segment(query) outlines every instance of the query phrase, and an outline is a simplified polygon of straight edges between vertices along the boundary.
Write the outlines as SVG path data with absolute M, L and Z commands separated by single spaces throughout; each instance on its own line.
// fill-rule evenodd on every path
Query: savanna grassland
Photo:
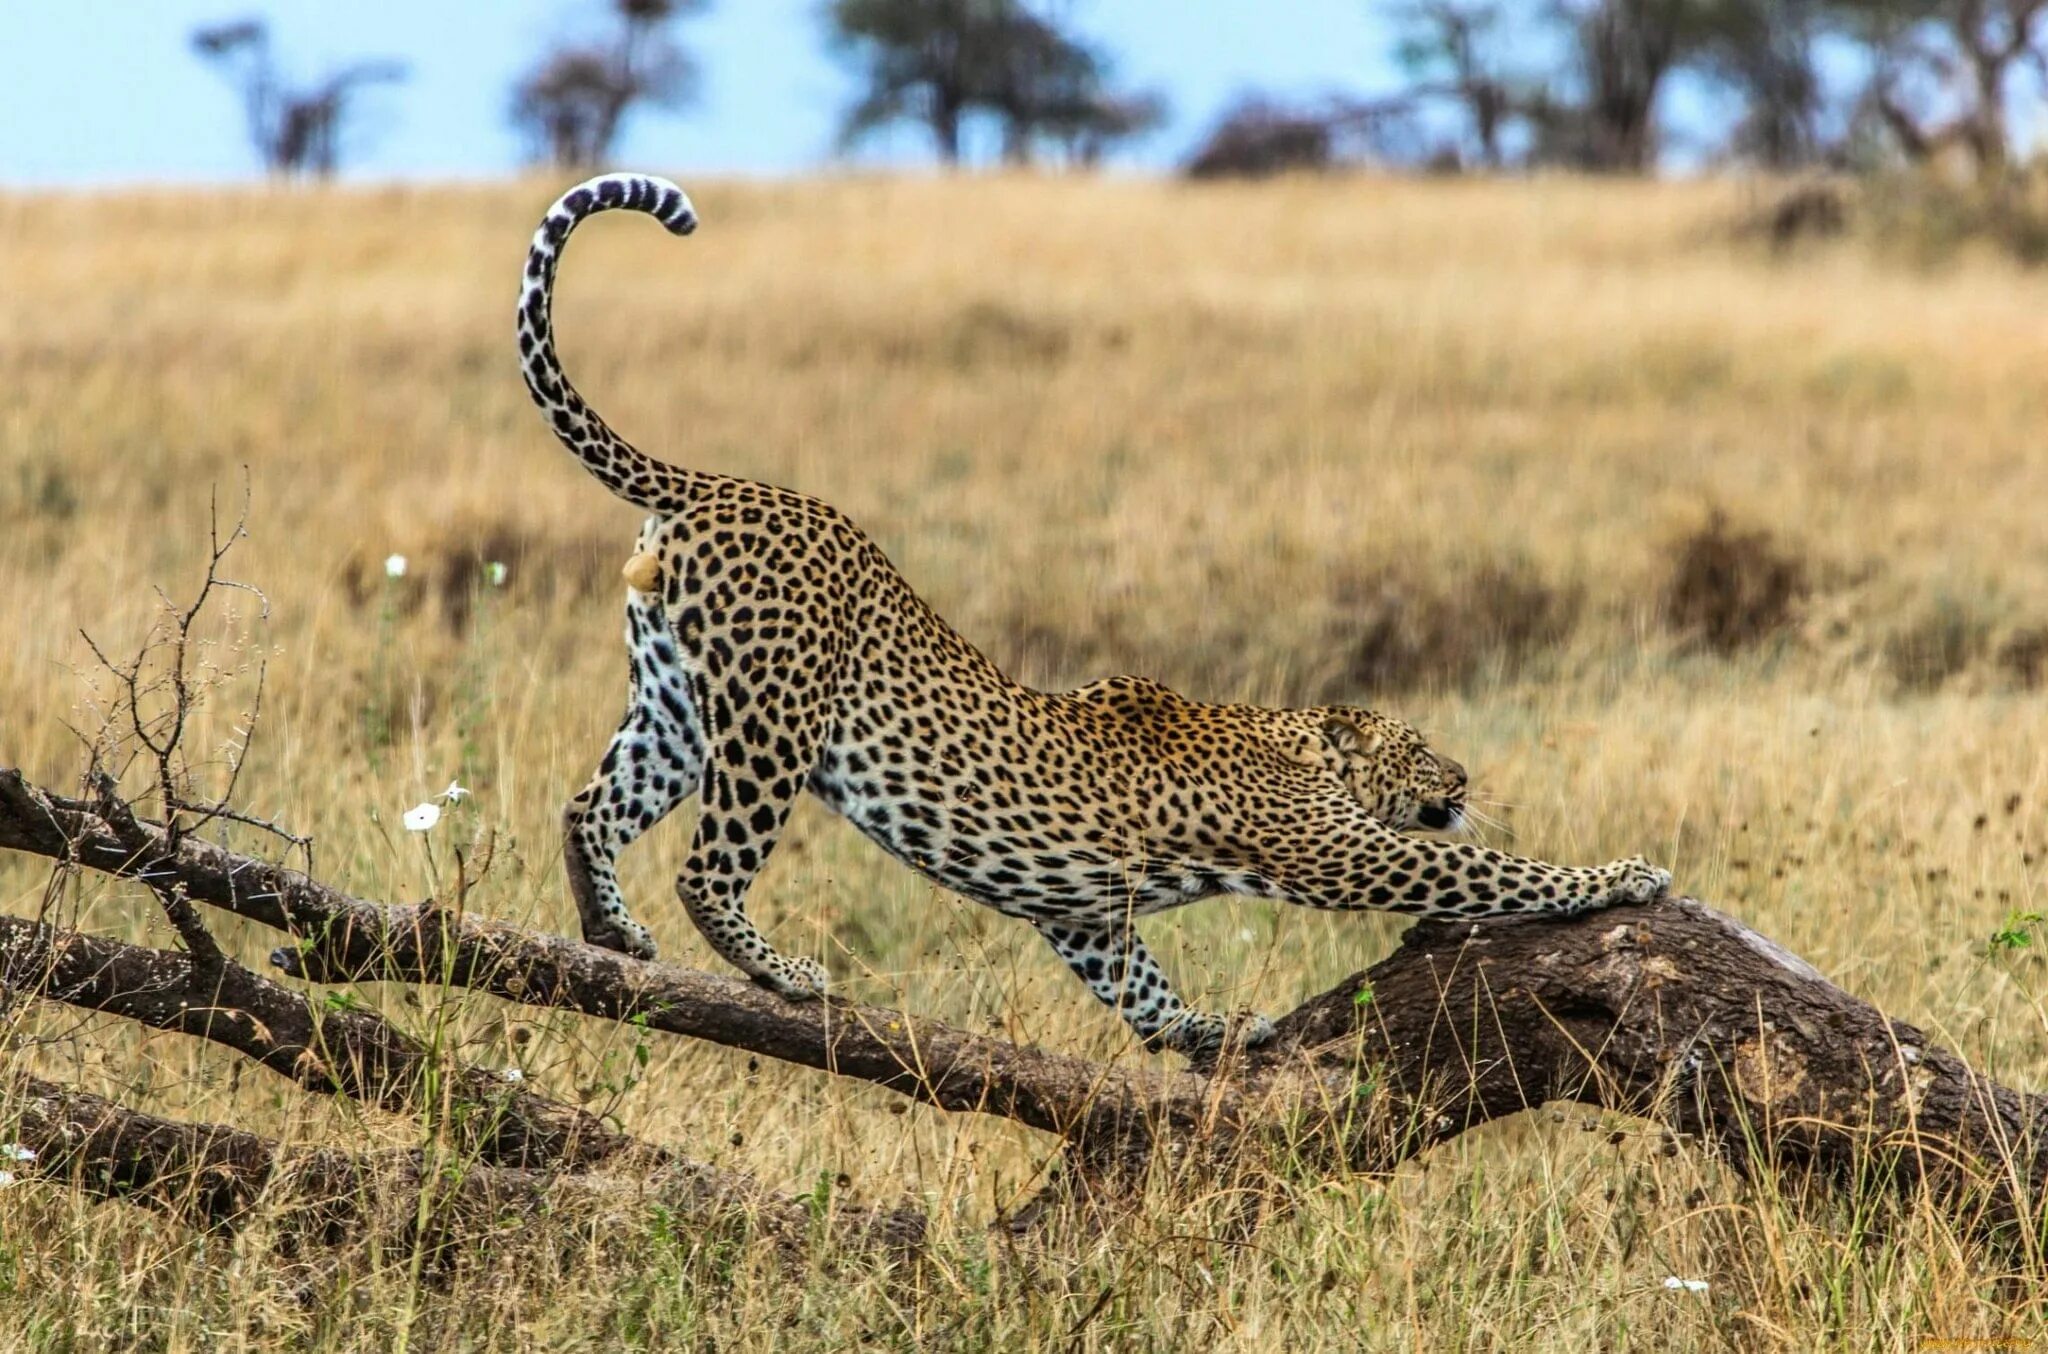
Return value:
M 948 619 L 1024 679 L 1047 684 L 1139 671 L 1206 699 L 1365 703 L 1401 711 L 1472 768 L 1501 847 L 1578 864 L 1641 852 L 1841 982 L 2019 1086 L 2048 1087 L 2048 969 L 2032 914 L 2048 897 L 2048 276 L 1965 254 L 1933 267 L 1848 238 L 1776 255 L 1732 230 L 1755 190 L 1716 184 L 1290 182 L 1254 187 L 999 179 L 692 185 L 705 225 L 689 242 L 617 216 L 587 226 L 564 266 L 558 328 L 571 374 L 620 429 L 662 456 L 810 490 L 850 512 Z M 255 659 L 269 656 L 265 702 L 239 802 L 315 837 L 319 873 L 369 898 L 420 898 L 473 833 L 495 830 L 499 857 L 470 907 L 572 932 L 556 815 L 601 751 L 623 699 L 618 576 L 638 521 L 564 457 L 529 406 L 513 361 L 511 305 L 527 235 L 557 183 L 469 189 L 0 198 L 0 762 L 69 787 L 101 694 L 80 630 L 117 652 L 139 642 L 161 586 L 188 593 L 203 563 L 209 496 L 253 506 L 231 573 L 263 588 L 214 626 L 205 745 L 234 740 Z M 603 1225 L 535 1230 L 441 1285 L 416 1283 L 413 1257 L 376 1244 L 279 1260 L 256 1229 L 231 1243 L 39 1182 L 0 1187 L 0 1348 L 734 1348 L 1425 1349 L 1921 1348 L 1927 1340 L 2048 1340 L 2042 1249 L 1976 1250 L 1926 1207 L 1874 1207 L 1749 1184 L 1632 1120 L 1551 1111 L 1470 1134 L 1385 1179 L 1272 1173 L 1275 1208 L 1249 1238 L 1225 1235 L 1220 1201 L 1160 1194 L 1132 1217 L 1017 1242 L 989 1224 L 1039 1184 L 1053 1147 L 1021 1128 L 903 1107 L 870 1088 L 472 995 L 366 987 L 353 996 L 652 1138 L 790 1190 L 927 1207 L 932 1261 L 915 1276 L 699 1243 L 625 1201 Z M 784 948 L 823 957 L 849 993 L 1072 1052 L 1144 1059 L 1028 929 L 933 890 L 808 804 L 754 896 L 753 912 Z M 61 1009 L 7 1013 L 7 1059 L 135 1106 L 311 1142 L 403 1144 L 416 1125 L 306 1096 L 216 1049 Z M 1280 1011 L 1385 953 L 1401 922 L 1217 901 L 1148 923 L 1153 948 L 1207 1002 Z M 688 810 L 626 855 L 622 880 L 671 959 L 717 966 L 672 899 Z M 92 930 L 174 943 L 138 890 L 85 879 L 63 889 L 58 911 Z M 0 860 L 0 907 L 26 916 L 44 905 L 47 868 Z M 423 838 L 397 819 L 455 778 L 473 792 Z M 220 933 L 257 963 L 271 941 L 223 920 Z

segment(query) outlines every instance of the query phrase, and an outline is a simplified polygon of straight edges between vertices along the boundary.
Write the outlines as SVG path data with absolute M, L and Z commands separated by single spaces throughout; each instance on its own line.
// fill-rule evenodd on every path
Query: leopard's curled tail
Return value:
M 518 318 L 518 340 L 524 377 L 532 396 L 560 440 L 594 477 L 617 495 L 649 511 L 666 515 L 682 510 L 705 478 L 699 473 L 667 464 L 643 453 L 613 431 L 567 380 L 556 354 L 551 323 L 552 288 L 560 255 L 572 230 L 586 217 L 606 210 L 625 209 L 649 213 L 677 236 L 693 232 L 698 219 L 684 190 L 665 179 L 646 175 L 615 173 L 595 177 L 568 191 L 551 206 L 533 237 L 524 272 Z

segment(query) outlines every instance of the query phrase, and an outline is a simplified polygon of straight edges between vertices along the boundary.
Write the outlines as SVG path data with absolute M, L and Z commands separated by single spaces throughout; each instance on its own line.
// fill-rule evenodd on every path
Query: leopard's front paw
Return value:
M 1606 892 L 1602 905 L 1607 906 L 1645 903 L 1663 896 L 1668 892 L 1672 877 L 1668 870 L 1653 866 L 1640 855 L 1603 866 L 1601 871 Z
M 774 957 L 768 969 L 754 976 L 754 981 L 789 1001 L 809 1001 L 825 995 L 828 985 L 828 972 L 822 964 L 808 957 L 778 956 Z
M 658 957 L 658 947 L 648 928 L 622 915 L 615 918 L 607 918 L 595 924 L 586 922 L 583 927 L 583 936 L 586 943 L 618 952 L 637 959 L 652 961 Z

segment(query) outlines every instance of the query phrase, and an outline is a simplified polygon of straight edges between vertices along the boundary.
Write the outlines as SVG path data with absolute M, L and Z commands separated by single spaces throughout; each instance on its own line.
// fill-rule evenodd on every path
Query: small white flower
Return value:
M 408 568 L 408 560 L 403 554 L 393 553 L 387 557 L 384 563 L 384 567 L 387 577 L 397 579 L 405 576 Z
M 402 822 L 407 830 L 415 832 L 425 832 L 434 827 L 439 820 L 442 812 L 440 806 L 430 801 L 420 803 L 403 815 Z
M 1668 1290 L 1681 1290 L 1693 1293 L 1705 1293 L 1709 1291 L 1710 1285 L 1708 1281 L 1695 1279 L 1686 1279 L 1675 1276 L 1667 1276 L 1662 1285 Z
M 33 1163 L 37 1158 L 36 1151 L 18 1143 L 0 1144 L 0 1159 L 24 1163 Z
M 472 793 L 467 788 L 459 786 L 459 780 L 451 780 L 450 784 L 439 797 L 452 803 L 461 801 Z
M 506 564 L 500 561 L 491 561 L 485 567 L 485 577 L 488 584 L 493 587 L 503 587 L 508 579 L 508 568 Z
M 11 1186 L 17 1183 L 17 1178 L 12 1172 L 0 1170 L 0 1188 Z
M 516 1066 L 507 1066 L 501 1073 L 502 1078 L 505 1082 L 516 1084 L 521 1083 L 525 1080 L 523 1071 Z

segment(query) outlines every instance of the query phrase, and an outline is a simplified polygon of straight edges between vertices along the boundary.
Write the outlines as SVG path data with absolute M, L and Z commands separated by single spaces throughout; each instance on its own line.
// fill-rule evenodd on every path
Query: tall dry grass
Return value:
M 706 225 L 689 243 L 617 217 L 587 227 L 564 269 L 559 328 L 571 372 L 618 426 L 661 455 L 814 491 L 859 519 L 944 614 L 1027 680 L 1145 671 L 1203 697 L 1376 703 L 1406 713 L 1474 769 L 1513 849 L 1576 863 L 1642 851 L 1859 992 L 2021 1085 L 2048 1084 L 2048 981 L 2036 947 L 1986 947 L 2048 907 L 2048 722 L 2039 690 L 2048 638 L 2048 281 L 1985 259 L 1920 271 L 1850 243 L 1775 259 L 1730 231 L 1745 195 L 1722 185 L 1281 183 L 1253 188 L 1024 180 L 693 185 Z M 644 1211 L 533 1232 L 436 1289 L 386 1246 L 279 1263 L 254 1235 L 230 1245 L 38 1184 L 0 1188 L 0 1346 L 40 1349 L 706 1347 L 1161 1348 L 1877 1348 L 2048 1335 L 2048 1306 L 2020 1259 L 1975 1250 L 1931 1211 L 1744 1186 L 1685 1146 L 1577 1111 L 1488 1128 L 1386 1179 L 1326 1179 L 1277 1160 L 1262 1179 L 1288 1206 L 1240 1239 L 1232 1199 L 1160 1196 L 1115 1226 L 1015 1244 L 986 1226 L 1039 1180 L 1051 1146 L 1005 1126 L 897 1109 L 881 1094 L 671 1041 L 634 1056 L 635 1032 L 421 990 L 355 994 L 644 1133 L 792 1189 L 923 1201 L 935 1214 L 934 1264 L 917 1276 L 817 1265 L 798 1279 L 747 1247 L 705 1247 Z M 242 800 L 315 835 L 321 873 L 370 896 L 419 897 L 436 850 L 485 825 L 509 845 L 474 904 L 537 926 L 571 931 L 554 817 L 600 751 L 623 696 L 617 573 L 637 521 L 564 458 L 529 409 L 512 360 L 510 306 L 527 231 L 557 184 L 463 190 L 1 198 L 0 761 L 62 783 L 94 714 L 81 628 L 115 648 L 140 636 L 155 586 L 196 575 L 209 493 L 252 490 L 256 532 L 238 561 L 272 606 L 221 628 L 221 664 L 272 648 L 268 702 Z M 850 992 L 1067 1050 L 1143 1057 L 1024 929 L 937 892 L 807 805 L 757 892 L 753 910 L 785 947 L 823 956 Z M 408 1142 L 413 1126 L 303 1097 L 176 1037 L 35 1009 L 4 1030 L 10 1057 L 137 1105 L 312 1141 Z M 1190 993 L 1279 1009 L 1384 952 L 1394 921 L 1214 902 L 1149 926 Z M 710 963 L 669 891 L 685 826 L 667 824 L 627 856 L 622 879 L 672 957 Z M 62 902 L 83 926 L 170 943 L 133 891 L 83 881 Z M 395 820 L 454 776 L 476 793 L 424 843 Z M 45 872 L 3 861 L 4 907 L 39 906 Z M 229 739 L 238 703 L 225 692 L 203 732 Z M 1705 1296 L 1666 1290 L 1666 1275 L 1709 1279 Z M 267 942 L 222 924 L 252 959 Z

